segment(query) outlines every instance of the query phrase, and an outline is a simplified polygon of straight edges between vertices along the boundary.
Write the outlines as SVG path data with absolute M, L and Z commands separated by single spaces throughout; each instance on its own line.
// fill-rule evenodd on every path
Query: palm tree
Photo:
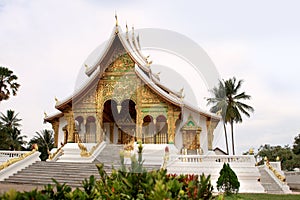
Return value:
M 22 145 L 26 144 L 26 141 L 24 141 L 25 136 L 21 136 L 21 131 L 19 130 L 20 124 L 21 119 L 18 118 L 18 114 L 17 114 L 12 110 L 7 110 L 7 112 L 5 116 L 2 112 L 0 118 L 0 129 L 1 135 L 4 137 L 1 137 L 1 142 L 6 144 L 1 145 L 3 148 L 8 149 L 20 150 L 22 149 Z
M 232 145 L 233 155 L 235 155 L 234 139 L 233 130 L 233 123 L 242 123 L 242 118 L 241 113 L 247 116 L 248 117 L 250 117 L 249 111 L 254 112 L 254 108 L 240 101 L 246 100 L 250 100 L 251 96 L 246 94 L 245 92 L 239 93 L 238 93 L 242 85 L 243 81 L 244 80 L 239 80 L 238 83 L 235 77 L 232 78 L 225 81 L 226 94 L 227 98 L 228 105 L 226 115 L 228 115 L 228 122 L 230 123 L 231 129 L 232 141 Z
M 235 77 L 232 78 L 219 83 L 219 87 L 213 89 L 214 98 L 208 98 L 208 104 L 215 104 L 211 109 L 211 111 L 216 113 L 221 112 L 222 117 L 224 124 L 225 134 L 227 138 L 225 123 L 229 122 L 231 127 L 232 143 L 232 149 L 233 155 L 235 155 L 234 138 L 233 126 L 234 122 L 237 123 L 242 123 L 242 118 L 241 113 L 250 118 L 249 112 L 254 112 L 254 108 L 240 101 L 246 100 L 250 100 L 251 96 L 246 94 L 245 92 L 238 93 L 242 85 L 243 80 L 237 81 Z M 225 89 L 225 94 L 224 92 Z
M 22 150 L 22 145 L 25 145 L 27 142 L 23 139 L 27 137 L 28 136 L 21 136 L 21 131 L 16 128 L 14 128 L 10 131 L 9 136 L 10 134 L 10 147 L 14 149 L 15 150 Z M 24 147 L 23 148 L 24 150 Z
M 46 130 L 39 131 L 41 132 L 36 132 L 37 136 L 36 134 L 29 142 L 30 146 L 34 145 L 32 144 L 36 144 L 38 145 L 38 149 L 41 153 L 40 157 L 43 161 L 47 159 L 51 150 L 54 146 L 54 140 L 53 131 L 45 129 Z
M 15 115 L 15 111 L 11 110 L 7 110 L 7 112 L 5 116 L 3 113 L 1 113 L 0 120 L 1 125 L 3 126 L 11 129 L 20 127 L 21 125 L 19 123 L 21 120 L 22 119 L 18 119 L 18 113 L 16 114 Z
M 219 87 L 214 87 L 211 91 L 214 97 L 210 98 L 207 98 L 208 103 L 206 104 L 209 105 L 213 104 L 213 105 L 210 109 L 211 112 L 220 114 L 222 116 L 223 126 L 224 129 L 226 146 L 227 154 L 229 154 L 228 144 L 228 140 L 226 126 L 227 121 L 226 118 L 226 111 L 227 107 L 226 94 L 225 87 L 222 81 L 219 81 L 218 86 Z
M 6 150 L 10 149 L 10 137 L 9 133 L 8 133 L 6 128 L 1 126 L 0 129 L 0 150 Z
M 16 81 L 18 78 L 17 76 L 12 73 L 14 72 L 5 67 L 0 66 L 0 101 L 9 99 L 11 92 L 13 96 L 15 96 L 20 86 Z

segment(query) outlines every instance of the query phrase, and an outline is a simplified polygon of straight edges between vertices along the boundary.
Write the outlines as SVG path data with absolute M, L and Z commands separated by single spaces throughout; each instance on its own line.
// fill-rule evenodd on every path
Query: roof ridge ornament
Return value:
M 132 42 L 134 42 L 134 24 L 132 27 Z
M 117 13 L 115 10 L 115 18 L 116 22 L 115 23 L 116 29 L 115 30 L 115 34 L 118 34 L 119 33 L 118 26 L 118 20 Z
M 89 67 L 87 64 L 84 64 L 85 68 L 85 71 L 88 71 Z
M 57 105 L 58 101 L 57 97 L 54 98 Z
M 140 50 L 141 50 L 140 42 L 139 33 L 136 38 L 139 51 Z
M 182 87 L 179 92 L 180 98 L 182 100 L 183 100 L 185 96 L 184 93 L 184 87 Z
M 116 27 L 118 27 L 118 21 L 117 12 L 115 10 L 115 18 L 116 22 L 115 23 Z

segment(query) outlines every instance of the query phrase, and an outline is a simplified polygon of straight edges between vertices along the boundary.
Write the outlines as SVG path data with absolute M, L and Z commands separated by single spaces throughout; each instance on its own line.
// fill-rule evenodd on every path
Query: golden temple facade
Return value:
M 86 66 L 85 75 L 88 77 L 86 82 L 78 89 L 74 93 L 71 97 L 63 101 L 57 101 L 55 107 L 60 113 L 45 118 L 44 120 L 52 124 L 55 136 L 55 144 L 57 147 L 63 144 L 71 142 L 94 143 L 99 143 L 104 141 L 117 144 L 126 144 L 132 141 L 141 141 L 147 144 L 174 144 L 179 148 L 190 150 L 200 150 L 204 151 L 212 150 L 213 138 L 214 131 L 221 118 L 213 114 L 204 112 L 197 109 L 184 103 L 183 96 L 180 92 L 175 92 L 160 83 L 159 76 L 152 73 L 151 68 L 151 62 L 141 52 L 139 41 L 134 35 L 133 31 L 129 35 L 128 30 L 123 34 L 117 23 L 112 34 L 105 47 L 99 54 L 96 60 L 92 66 Z

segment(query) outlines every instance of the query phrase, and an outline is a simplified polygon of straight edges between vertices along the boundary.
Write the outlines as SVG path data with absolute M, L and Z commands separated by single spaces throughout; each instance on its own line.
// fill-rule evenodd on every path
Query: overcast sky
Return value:
M 300 133 L 300 86 L 298 82 L 300 73 L 300 14 L 299 9 L 300 3 L 296 1 L 164 1 L 116 1 L 108 3 L 94 0 L 44 1 L 11 1 L 0 0 L 0 65 L 10 68 L 19 77 L 20 89 L 17 96 L 12 98 L 8 101 L 1 102 L 0 111 L 5 113 L 7 109 L 14 109 L 22 120 L 22 133 L 31 138 L 35 132 L 52 126 L 43 124 L 44 111 L 50 114 L 55 112 L 54 106 L 55 102 L 54 98 L 63 99 L 72 94 L 79 71 L 83 63 L 91 52 L 99 45 L 108 39 L 115 24 L 114 14 L 116 9 L 120 24 L 125 31 L 126 20 L 129 26 L 134 25 L 136 29 L 145 28 L 157 28 L 171 30 L 182 34 L 193 40 L 203 48 L 215 64 L 222 79 L 226 79 L 234 76 L 244 80 L 243 88 L 253 99 L 247 103 L 255 107 L 255 112 L 249 119 L 245 117 L 242 125 L 235 126 L 235 139 L 238 153 L 246 151 L 251 147 L 257 148 L 262 144 L 280 145 L 291 144 L 294 137 Z M 224 149 L 223 137 L 217 135 L 215 144 Z

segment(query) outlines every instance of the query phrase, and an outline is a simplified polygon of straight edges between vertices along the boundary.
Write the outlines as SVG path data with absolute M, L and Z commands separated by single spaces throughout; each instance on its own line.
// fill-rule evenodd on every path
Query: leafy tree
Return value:
M 6 128 L 1 126 L 0 129 L 0 150 L 8 150 L 10 147 L 10 138 L 9 134 L 6 130 Z
M 248 117 L 250 117 L 249 111 L 254 113 L 254 109 L 250 106 L 246 104 L 241 102 L 243 100 L 248 100 L 252 97 L 244 92 L 240 93 L 238 93 L 242 85 L 243 81 L 241 80 L 240 79 L 237 83 L 235 76 L 234 78 L 225 81 L 225 87 L 227 99 L 228 107 L 227 105 L 226 117 L 226 121 L 227 119 L 230 124 L 231 128 L 232 141 L 232 145 L 233 155 L 235 155 L 234 141 L 233 128 L 233 123 L 240 123 L 242 122 L 242 118 L 241 113 L 242 113 Z
M 22 120 L 18 118 L 18 114 L 19 113 L 15 114 L 15 111 L 11 110 L 7 110 L 7 112 L 5 116 L 3 113 L 1 113 L 0 120 L 1 125 L 11 129 L 15 128 L 19 128 L 21 125 L 18 123 Z
M 210 110 L 215 113 L 221 112 L 222 118 L 226 125 L 227 121 L 231 127 L 232 143 L 232 147 L 233 155 L 235 155 L 233 127 L 233 123 L 242 123 L 242 118 L 241 113 L 250 118 L 249 112 L 254 112 L 254 108 L 242 102 L 242 101 L 251 99 L 251 95 L 248 95 L 244 92 L 239 93 L 243 82 L 243 80 L 237 81 L 235 77 L 226 80 L 220 81 L 218 87 L 213 89 L 214 98 L 207 98 L 208 103 L 215 105 Z M 226 128 L 224 124 L 225 130 Z
M 294 138 L 293 150 L 294 154 L 299 155 L 300 153 L 300 134 L 297 134 L 299 135 Z
M 20 86 L 16 81 L 18 78 L 17 76 L 12 73 L 14 72 L 5 67 L 0 66 L 0 101 L 9 99 L 9 98 L 11 94 L 14 96 L 15 96 Z
M 29 141 L 29 145 L 32 146 L 33 144 L 37 144 L 38 145 L 38 149 L 41 153 L 40 157 L 42 161 L 45 161 L 48 157 L 51 150 L 54 146 L 54 140 L 53 131 L 45 129 L 46 130 L 39 131 L 41 132 L 36 132 L 36 135 Z
M 256 157 L 259 156 L 262 158 L 267 157 L 269 161 L 276 161 L 277 157 L 280 159 L 282 168 L 284 170 L 293 170 L 294 168 L 299 166 L 299 162 L 296 155 L 293 152 L 291 148 L 287 145 L 283 147 L 279 146 L 281 145 L 275 146 L 271 146 L 267 144 L 264 144 L 266 145 L 260 147 L 256 156 Z M 263 164 L 264 160 L 261 160 L 259 164 Z
M 214 87 L 211 91 L 214 97 L 210 98 L 207 98 L 208 103 L 206 104 L 209 105 L 213 104 L 213 105 L 210 109 L 211 112 L 221 114 L 223 122 L 223 125 L 225 137 L 226 146 L 227 154 L 229 154 L 228 144 L 228 140 L 226 126 L 227 121 L 226 118 L 227 103 L 226 98 L 226 94 L 225 87 L 222 81 L 219 81 L 218 86 L 219 87 Z
M 18 118 L 18 114 L 17 114 L 12 110 L 7 110 L 7 111 L 6 115 L 2 113 L 1 112 L 0 121 L 0 125 L 1 139 L 2 143 L 1 148 L 6 149 L 16 150 L 20 150 L 24 147 L 21 146 L 27 143 L 24 139 L 26 136 L 21 136 L 21 131 L 19 130 L 20 124 L 21 119 Z
M 234 193 L 238 193 L 238 192 L 240 185 L 240 184 L 237 177 L 235 173 L 231 168 L 229 164 L 230 163 L 225 164 L 224 162 L 223 167 L 220 172 L 220 175 L 217 181 L 217 189 L 220 191 L 224 191 L 225 195 L 229 195 Z
M 10 147 L 11 147 L 16 150 L 22 150 L 24 149 L 23 144 L 24 146 L 27 142 L 24 139 L 28 136 L 21 136 L 21 131 L 16 128 L 12 128 L 14 129 L 11 129 L 11 131 L 9 135 L 10 135 L 11 142 Z

